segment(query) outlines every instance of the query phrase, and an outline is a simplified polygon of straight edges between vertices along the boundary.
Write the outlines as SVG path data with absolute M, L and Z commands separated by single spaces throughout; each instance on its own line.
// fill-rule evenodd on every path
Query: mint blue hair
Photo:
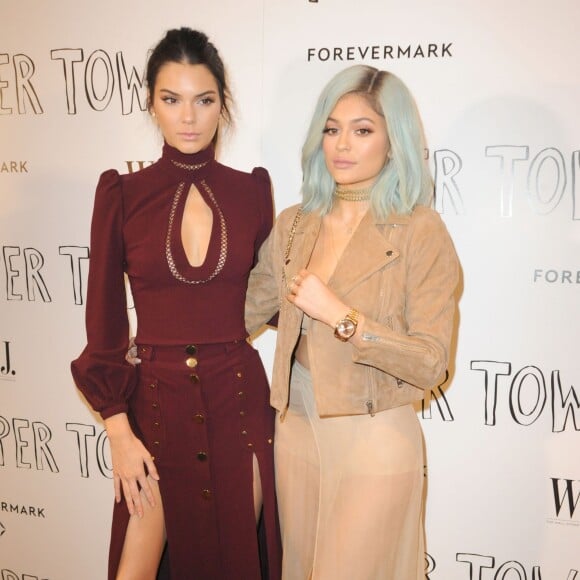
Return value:
M 422 125 L 415 101 L 406 85 L 394 74 L 364 65 L 354 65 L 336 74 L 324 88 L 318 100 L 302 151 L 302 164 L 303 178 L 302 191 L 304 211 L 318 211 L 325 215 L 331 210 L 336 185 L 326 166 L 322 147 L 323 133 L 327 120 L 340 98 L 353 93 L 365 97 L 376 112 L 385 118 L 391 149 L 386 163 L 371 189 L 371 208 L 376 217 L 384 218 L 391 213 L 409 214 L 416 205 L 429 205 L 432 197 L 433 181 L 424 155 L 426 148 Z

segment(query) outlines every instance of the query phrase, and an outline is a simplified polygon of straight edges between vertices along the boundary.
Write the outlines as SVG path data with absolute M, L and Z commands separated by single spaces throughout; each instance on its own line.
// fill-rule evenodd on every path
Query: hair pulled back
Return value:
M 216 48 L 204 33 L 187 27 L 168 30 L 165 35 L 154 48 L 149 57 L 146 68 L 146 83 L 148 91 L 149 106 L 151 106 L 158 74 L 163 65 L 169 62 L 181 63 L 194 65 L 198 64 L 205 65 L 215 78 L 222 107 L 221 114 L 227 125 L 231 125 L 232 119 L 230 109 L 231 97 L 227 82 L 224 64 Z

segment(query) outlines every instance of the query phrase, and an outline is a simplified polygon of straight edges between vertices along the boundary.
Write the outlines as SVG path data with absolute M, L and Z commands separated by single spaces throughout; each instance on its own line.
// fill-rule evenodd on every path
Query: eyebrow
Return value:
M 213 95 L 217 95 L 217 91 L 212 89 L 211 89 L 195 95 L 194 94 L 194 98 L 200 98 L 206 96 Z M 179 96 L 179 93 L 173 91 L 169 89 L 163 88 L 159 88 L 159 92 L 165 93 L 174 96 Z
M 369 122 L 373 124 L 376 122 L 369 118 L 365 117 L 359 117 L 361 118 L 356 118 L 349 121 L 349 123 L 354 123 L 365 122 L 363 121 Z M 336 123 L 340 123 L 339 122 L 338 120 L 334 118 L 329 116 L 326 122 L 331 121 Z

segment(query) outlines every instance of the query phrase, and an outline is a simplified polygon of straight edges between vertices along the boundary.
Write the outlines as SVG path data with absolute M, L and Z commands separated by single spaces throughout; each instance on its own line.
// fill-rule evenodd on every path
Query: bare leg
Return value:
M 154 479 L 148 478 L 154 495 L 156 505 L 152 509 L 142 492 L 142 500 L 144 508 L 144 514 L 141 519 L 136 514 L 130 518 L 126 533 L 123 549 L 117 574 L 117 580 L 155 580 L 166 539 L 163 508 L 158 484 Z
M 258 523 L 260 516 L 262 507 L 263 499 L 263 495 L 258 461 L 256 456 L 254 453 L 253 458 L 253 487 L 254 507 L 255 513 L 256 523 Z

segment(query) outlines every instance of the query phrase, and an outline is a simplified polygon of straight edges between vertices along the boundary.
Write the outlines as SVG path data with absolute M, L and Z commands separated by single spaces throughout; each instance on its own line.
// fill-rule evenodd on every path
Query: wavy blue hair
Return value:
M 375 111 L 385 118 L 391 149 L 386 163 L 372 187 L 370 203 L 375 217 L 384 218 L 391 213 L 410 214 L 416 205 L 429 205 L 432 197 L 433 181 L 424 154 L 426 147 L 422 124 L 415 101 L 406 85 L 394 74 L 364 65 L 354 65 L 336 74 L 324 88 L 318 100 L 302 151 L 302 164 L 303 178 L 302 191 L 304 210 L 308 212 L 319 211 L 324 215 L 331 210 L 336 185 L 326 166 L 322 147 L 323 133 L 327 120 L 340 98 L 348 94 L 359 94 L 366 98 Z

